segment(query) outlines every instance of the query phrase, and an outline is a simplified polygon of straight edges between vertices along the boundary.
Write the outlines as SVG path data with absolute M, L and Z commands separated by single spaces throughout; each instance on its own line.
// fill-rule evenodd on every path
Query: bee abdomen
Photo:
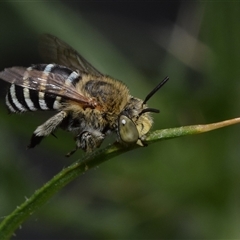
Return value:
M 7 94 L 6 99 L 6 104 L 10 112 L 21 112 L 43 110 L 57 110 L 61 109 L 62 103 L 65 100 L 62 97 L 36 89 L 36 90 L 30 88 L 19 86 L 15 84 L 12 84 Z M 66 67 L 55 64 L 38 64 L 30 67 L 26 69 L 26 72 L 30 72 L 34 70 L 42 71 L 44 77 L 47 79 L 48 74 L 53 73 L 58 74 L 62 76 L 66 79 L 64 84 L 71 84 L 75 85 L 80 79 L 78 74 L 70 69 Z M 43 90 L 45 87 L 43 84 Z M 29 81 L 29 86 L 31 85 Z M 41 84 L 38 85 L 41 87 Z
M 30 67 L 26 70 L 28 71 L 35 70 L 42 71 L 46 76 L 50 73 L 58 74 L 62 76 L 66 79 L 65 84 L 71 83 L 72 84 L 75 86 L 77 82 L 81 79 L 80 78 L 79 74 L 75 71 L 71 70 L 71 69 L 61 65 L 55 64 L 37 64 Z
M 6 104 L 10 112 L 23 112 L 27 111 L 48 110 L 57 110 L 61 108 L 62 104 L 61 105 L 62 100 L 60 96 L 56 96 L 51 94 L 38 91 L 37 91 L 12 84 L 6 96 Z

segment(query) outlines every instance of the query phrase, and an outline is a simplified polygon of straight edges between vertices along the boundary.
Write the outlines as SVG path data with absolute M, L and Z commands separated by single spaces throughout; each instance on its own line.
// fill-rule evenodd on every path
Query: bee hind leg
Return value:
M 34 132 L 31 138 L 30 143 L 28 146 L 28 148 L 32 148 L 34 147 L 41 142 L 44 137 L 49 135 L 52 134 L 55 136 L 53 133 L 54 130 L 61 124 L 63 120 L 67 115 L 68 114 L 64 111 L 61 111 L 49 119 L 43 124 L 37 127 L 37 128 Z

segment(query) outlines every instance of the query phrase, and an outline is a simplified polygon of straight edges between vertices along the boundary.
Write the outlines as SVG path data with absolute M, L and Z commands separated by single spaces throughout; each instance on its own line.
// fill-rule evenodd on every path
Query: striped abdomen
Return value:
M 46 93 L 37 91 L 30 89 L 21 87 L 14 84 L 12 84 L 6 96 L 6 104 L 8 108 L 11 112 L 23 112 L 28 111 L 47 110 L 51 110 L 55 109 L 56 110 L 60 109 L 61 105 L 61 97 Z
M 61 109 L 64 98 L 55 94 L 44 92 L 45 91 L 34 90 L 31 88 L 24 87 L 13 84 L 12 83 L 6 96 L 6 104 L 10 112 L 23 112 L 27 111 L 48 110 L 57 110 Z M 61 74 L 66 80 L 64 84 L 71 84 L 75 85 L 78 80 L 79 82 L 79 75 L 75 72 L 68 68 L 54 64 L 38 64 L 40 65 L 35 65 L 26 69 L 26 73 L 31 76 L 31 71 L 34 70 L 42 71 L 43 77 L 47 79 L 49 73 Z M 41 87 L 41 84 L 38 85 Z M 44 84 L 43 87 L 44 89 Z

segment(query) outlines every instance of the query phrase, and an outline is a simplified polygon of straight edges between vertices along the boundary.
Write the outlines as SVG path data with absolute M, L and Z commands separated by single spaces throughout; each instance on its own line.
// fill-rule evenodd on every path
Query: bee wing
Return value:
M 24 68 L 20 67 L 13 67 L 11 68 L 6 68 L 4 71 L 0 72 L 0 78 L 8 82 L 19 86 L 37 91 L 54 94 L 55 95 L 60 96 L 66 99 L 72 100 L 79 103 L 84 107 L 89 107 L 94 108 L 97 106 L 97 102 L 90 98 L 84 96 L 79 93 L 71 82 L 67 82 L 65 78 L 61 75 L 56 73 L 45 73 L 41 71 L 35 70 L 28 71 Z
M 56 63 L 61 65 L 66 66 L 74 70 L 78 69 L 78 70 L 97 76 L 103 76 L 103 74 L 101 73 L 95 68 L 79 54 L 79 53 L 66 43 L 54 36 L 49 34 L 45 34 L 41 36 L 40 41 L 39 49 L 41 57 L 47 62 Z

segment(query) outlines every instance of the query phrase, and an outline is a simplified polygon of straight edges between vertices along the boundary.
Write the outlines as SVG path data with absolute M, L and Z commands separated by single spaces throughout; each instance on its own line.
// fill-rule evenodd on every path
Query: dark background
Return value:
M 160 114 L 154 116 L 155 123 L 153 129 L 157 129 L 215 122 L 239 116 L 240 68 L 240 18 L 239 14 L 240 2 L 142 1 L 69 1 L 54 1 L 22 2 L 0 2 L 0 69 L 13 66 L 26 66 L 41 62 L 37 48 L 39 34 L 47 32 L 57 36 L 67 42 L 77 50 L 100 71 L 121 80 L 127 84 L 133 96 L 144 98 L 149 91 L 167 75 L 171 80 L 149 102 L 150 106 L 161 110 Z M 165 141 L 122 155 L 88 172 L 66 187 L 22 225 L 21 229 L 17 230 L 14 239 L 110 239 L 150 239 L 239 238 L 240 208 L 240 192 L 239 125 L 208 133 Z M 50 136 L 39 146 L 33 150 L 25 151 L 31 135 L 35 128 L 53 114 L 44 112 L 8 115 L 4 104 L 7 84 L 1 81 L 0 131 L 0 218 L 6 216 L 63 168 L 71 163 L 83 154 L 79 151 L 69 159 L 63 156 L 75 146 L 71 134 L 58 130 L 56 139 Z

